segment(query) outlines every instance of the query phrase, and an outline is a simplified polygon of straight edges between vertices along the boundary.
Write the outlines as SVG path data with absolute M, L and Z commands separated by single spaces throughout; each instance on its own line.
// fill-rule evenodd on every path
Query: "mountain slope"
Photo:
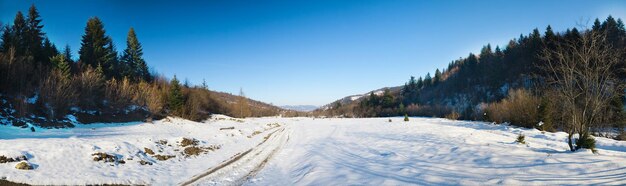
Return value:
M 470 53 L 467 57 L 452 61 L 447 67 L 441 70 L 437 69 L 433 75 L 429 74 L 418 78 L 411 77 L 409 81 L 386 97 L 380 95 L 372 96 L 359 95 L 346 97 L 326 105 L 317 111 L 318 115 L 357 117 L 369 117 L 403 115 L 444 117 L 449 115 L 455 118 L 471 120 L 482 120 L 487 118 L 485 109 L 486 105 L 500 101 L 509 95 L 510 90 L 522 89 L 530 92 L 539 99 L 547 99 L 549 88 L 545 80 L 550 74 L 545 71 L 546 60 L 541 57 L 542 51 L 550 51 L 560 44 L 578 43 L 581 37 L 592 32 L 606 34 L 606 45 L 611 46 L 622 53 L 621 62 L 614 67 L 611 72 L 620 79 L 626 79 L 626 73 L 619 69 L 626 67 L 626 35 L 626 28 L 620 19 L 616 20 L 610 16 L 604 22 L 596 20 L 591 30 L 579 30 L 574 28 L 559 32 L 553 32 L 549 25 L 542 34 L 537 28 L 530 33 L 513 39 L 505 46 L 496 46 L 494 50 L 490 44 L 485 45 L 478 54 Z M 619 113 L 621 109 L 619 103 L 615 103 L 615 109 L 609 111 Z

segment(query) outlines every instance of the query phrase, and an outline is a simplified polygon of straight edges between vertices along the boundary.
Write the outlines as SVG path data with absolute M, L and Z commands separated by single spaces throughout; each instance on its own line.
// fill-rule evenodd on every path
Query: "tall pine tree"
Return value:
M 81 47 L 79 50 L 79 60 L 83 65 L 90 66 L 95 69 L 97 65 L 101 65 L 103 69 L 104 73 L 107 78 L 111 78 L 111 69 L 114 58 L 111 49 L 113 49 L 112 44 L 110 37 L 106 35 L 103 24 L 99 18 L 95 17 L 89 19 L 85 28 L 85 33 L 82 37 L 81 43 Z
M 439 84 L 441 82 L 442 78 L 442 74 L 440 70 L 438 69 L 436 69 L 436 70 L 433 81 L 433 85 L 435 85 L 435 86 Z
M 44 56 L 48 58 L 48 59 L 43 62 L 45 63 L 50 62 L 50 58 L 55 56 L 59 54 L 59 52 L 55 45 L 53 43 L 52 44 L 48 38 L 45 38 L 44 40 L 42 49 L 40 53 L 41 53 L 41 56 Z
M 142 57 L 143 53 L 142 46 L 137 39 L 136 34 L 133 28 L 131 27 L 128 33 L 127 40 L 127 48 L 125 49 L 121 59 L 123 64 L 127 67 L 125 74 L 133 79 L 136 79 L 148 81 L 150 80 L 150 76 L 147 65 L 145 61 Z
M 63 54 L 65 58 L 69 63 L 73 63 L 74 62 L 72 58 L 73 58 L 72 54 L 71 53 L 71 49 L 69 45 L 66 45 L 63 51 Z
M 43 56 L 46 54 L 42 52 L 42 47 L 45 35 L 45 34 L 42 30 L 43 26 L 41 23 L 42 21 L 38 12 L 34 4 L 30 8 L 28 13 L 27 22 L 27 29 L 25 35 L 25 45 L 26 53 L 33 56 L 36 62 L 41 63 L 48 64 L 51 56 Z
M 15 54 L 19 56 L 22 56 L 26 54 L 26 47 L 25 49 L 26 43 L 25 36 L 28 28 L 26 24 L 26 21 L 21 11 L 18 11 L 14 20 L 14 22 L 12 27 L 10 37 L 11 35 L 11 39 L 9 39 L 9 48 L 12 47 L 15 49 Z
M 427 74 L 424 79 L 424 87 L 429 87 L 431 86 L 433 82 L 432 83 L 432 78 L 430 74 L 431 73 L 427 73 Z
M 11 47 L 13 35 L 12 29 L 9 25 L 5 25 L 1 27 L 2 35 L 1 37 L 0 35 L 2 42 L 0 45 L 0 52 L 7 53 Z

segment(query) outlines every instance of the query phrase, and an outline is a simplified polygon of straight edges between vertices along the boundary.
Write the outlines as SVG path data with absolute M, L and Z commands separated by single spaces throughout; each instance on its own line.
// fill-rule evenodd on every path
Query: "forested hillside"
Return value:
M 597 90 L 603 88 L 614 90 L 621 88 L 626 76 L 624 72 L 626 51 L 626 33 L 623 21 L 610 16 L 602 21 L 596 19 L 590 28 L 582 27 L 568 29 L 564 31 L 555 31 L 548 25 L 544 32 L 535 29 L 529 34 L 513 39 L 505 47 L 485 45 L 479 54 L 470 54 L 466 57 L 450 62 L 447 67 L 418 78 L 411 77 L 399 91 L 387 91 L 380 95 L 372 94 L 350 104 L 332 103 L 329 108 L 317 110 L 316 114 L 351 117 L 394 116 L 401 115 L 446 117 L 455 119 L 478 120 L 501 122 L 508 122 L 527 127 L 538 127 L 537 123 L 547 123 L 540 128 L 547 130 L 564 129 L 556 124 L 565 121 L 566 116 L 556 116 L 564 109 L 558 104 L 563 100 L 555 94 L 564 89 L 558 81 L 565 76 L 553 67 L 569 66 L 565 64 L 556 64 L 561 58 L 553 53 L 564 50 L 560 57 L 574 55 L 578 52 L 595 51 L 607 52 L 596 58 L 588 57 L 592 54 L 579 55 L 588 58 L 591 64 L 580 62 L 571 67 L 589 73 L 600 66 L 597 61 L 610 63 L 610 68 L 602 69 L 608 73 L 593 76 L 598 78 L 589 81 L 601 86 L 586 88 L 584 90 Z M 623 127 L 624 120 L 623 105 L 623 91 L 615 91 L 618 93 L 604 92 L 612 100 L 600 109 L 596 123 L 602 123 L 602 128 Z M 604 77 L 615 77 L 617 81 L 607 81 Z M 574 77 L 583 77 L 583 73 Z
M 18 11 L 12 24 L 1 25 L 0 56 L 0 124 L 8 124 L 25 127 L 31 124 L 47 127 L 58 127 L 71 126 L 75 119 L 81 123 L 139 121 L 146 119 L 159 118 L 171 115 L 193 120 L 203 120 L 213 113 L 220 113 L 240 117 L 277 115 L 284 111 L 280 108 L 243 97 L 208 90 L 206 82 L 201 85 L 191 85 L 187 82 L 181 83 L 176 76 L 170 79 L 150 71 L 147 63 L 143 58 L 143 49 L 133 28 L 129 29 L 125 48 L 120 53 L 105 29 L 104 23 L 97 17 L 92 17 L 87 21 L 78 52 L 79 56 L 72 56 L 71 48 L 67 45 L 60 49 L 48 39 L 44 30 L 44 22 L 33 4 L 26 15 Z

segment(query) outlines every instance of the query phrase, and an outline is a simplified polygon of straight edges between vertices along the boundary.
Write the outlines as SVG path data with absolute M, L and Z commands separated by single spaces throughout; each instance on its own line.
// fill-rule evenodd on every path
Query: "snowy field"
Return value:
M 17 157 L 23 154 L 33 166 L 34 170 L 18 170 L 14 168 L 17 162 L 0 164 L 0 177 L 10 181 L 34 184 L 102 184 L 106 183 L 164 185 L 404 185 L 583 185 L 588 184 L 611 185 L 626 185 L 626 143 L 604 138 L 597 138 L 598 155 L 586 150 L 568 152 L 565 133 L 544 133 L 534 130 L 477 122 L 453 121 L 444 119 L 412 118 L 408 123 L 399 118 L 341 119 L 285 118 L 253 118 L 241 120 L 221 116 L 205 122 L 199 123 L 176 119 L 161 120 L 154 123 L 130 123 L 115 125 L 80 125 L 72 129 L 38 129 L 34 134 L 30 130 L 4 126 L 0 126 L 0 155 Z M 187 155 L 182 143 L 183 138 L 196 139 L 198 144 L 193 145 L 209 151 L 197 155 Z M 99 152 L 115 155 L 126 163 L 95 161 L 93 154 Z M 154 150 L 156 154 L 176 157 L 162 161 L 146 152 L 145 147 Z M 519 133 L 526 135 L 526 144 L 520 144 L 515 141 Z M 140 161 L 153 163 L 141 166 Z

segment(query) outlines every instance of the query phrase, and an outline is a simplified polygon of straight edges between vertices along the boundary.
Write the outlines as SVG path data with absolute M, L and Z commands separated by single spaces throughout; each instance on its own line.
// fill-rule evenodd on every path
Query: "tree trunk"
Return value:
M 574 145 L 573 147 L 573 143 L 572 136 L 573 138 L 573 133 L 569 133 L 568 136 L 568 144 L 571 151 L 574 152 L 575 150 Z

